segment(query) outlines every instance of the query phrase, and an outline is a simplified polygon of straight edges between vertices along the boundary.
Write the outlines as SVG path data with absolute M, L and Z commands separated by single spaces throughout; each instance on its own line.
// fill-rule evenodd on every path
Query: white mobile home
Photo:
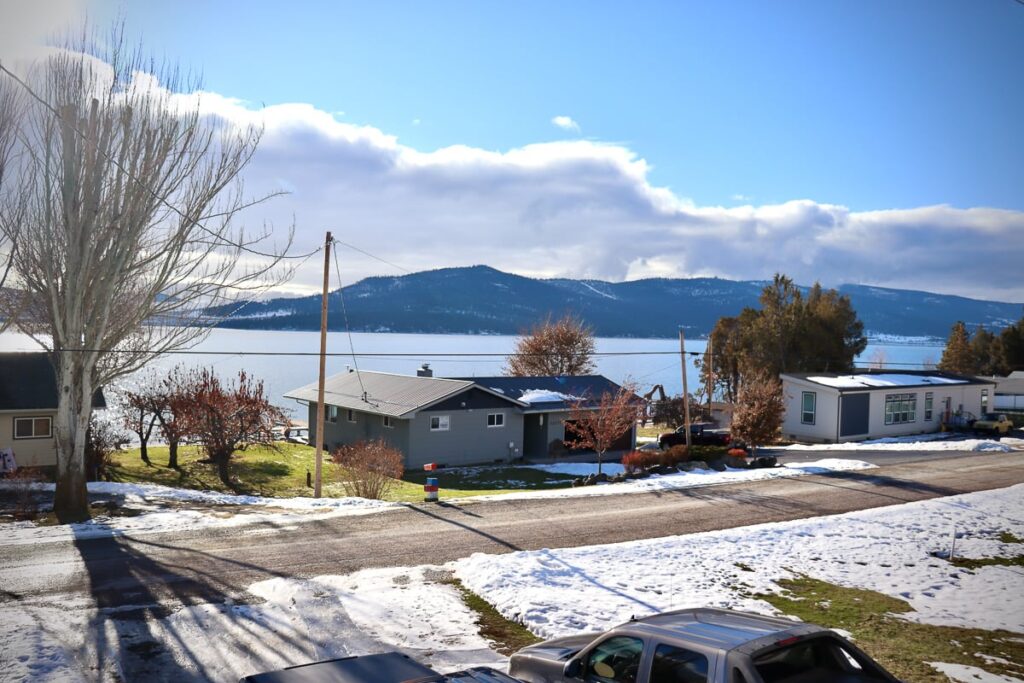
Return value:
M 821 373 L 781 374 L 786 409 L 782 429 L 783 438 L 797 441 L 827 443 L 909 435 L 940 431 L 943 420 L 957 414 L 979 416 L 989 408 L 995 384 L 989 380 L 937 371 L 867 371 L 850 374 Z

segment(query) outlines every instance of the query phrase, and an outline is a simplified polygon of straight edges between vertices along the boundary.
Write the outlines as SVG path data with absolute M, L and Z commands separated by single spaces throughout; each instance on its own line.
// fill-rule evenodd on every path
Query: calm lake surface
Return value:
M 213 367 L 221 376 L 232 376 L 242 369 L 264 380 L 268 395 L 283 408 L 294 409 L 297 417 L 303 416 L 299 405 L 282 397 L 286 391 L 316 381 L 318 369 L 319 334 L 315 332 L 217 329 L 193 349 L 210 355 L 176 354 L 154 360 L 152 367 L 164 370 L 178 364 Z M 504 364 L 504 356 L 514 348 L 515 336 L 405 334 L 397 333 L 352 333 L 352 341 L 359 369 L 412 375 L 423 362 L 429 362 L 436 376 L 463 377 L 500 375 Z M 645 355 L 611 355 L 597 357 L 597 372 L 617 382 L 632 378 L 645 391 L 655 384 L 662 384 L 669 394 L 680 394 L 682 385 L 678 339 L 641 339 L 597 338 L 596 343 L 598 353 L 641 353 Z M 890 343 L 870 343 L 858 363 L 865 366 L 881 352 L 892 369 L 914 369 L 904 363 L 916 364 L 937 362 L 942 352 L 942 345 Z M 39 349 L 32 340 L 21 334 L 8 332 L 0 336 L 0 351 L 28 351 Z M 349 338 L 345 333 L 328 333 L 328 353 L 350 354 Z M 334 356 L 327 359 L 327 374 L 343 372 L 354 362 L 351 356 Z M 698 374 L 691 355 L 687 364 L 687 379 L 691 392 L 697 387 Z M 707 344 L 704 340 L 687 340 L 686 350 L 703 353 Z M 444 357 L 443 354 L 495 354 L 487 357 Z M 310 356 L 282 356 L 278 353 L 310 353 Z M 269 355 L 248 356 L 244 353 L 265 353 Z M 392 354 L 375 358 L 373 354 Z

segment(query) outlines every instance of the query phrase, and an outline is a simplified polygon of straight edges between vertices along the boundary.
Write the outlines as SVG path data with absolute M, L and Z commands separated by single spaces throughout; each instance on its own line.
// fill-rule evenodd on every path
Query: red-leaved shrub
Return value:
M 642 471 L 655 466 L 665 466 L 674 467 L 688 459 L 688 451 L 686 447 L 679 445 L 666 450 L 639 450 L 630 452 L 623 457 L 622 462 L 626 472 L 632 473 Z

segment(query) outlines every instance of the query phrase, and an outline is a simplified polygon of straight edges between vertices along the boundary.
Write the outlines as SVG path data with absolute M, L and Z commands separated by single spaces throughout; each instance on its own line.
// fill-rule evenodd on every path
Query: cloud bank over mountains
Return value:
M 536 143 L 500 152 L 458 145 L 427 152 L 409 147 L 377 128 L 348 124 L 308 104 L 279 104 L 252 110 L 241 102 L 212 93 L 196 94 L 202 108 L 233 122 L 264 126 L 263 144 L 245 176 L 251 188 L 288 190 L 291 194 L 259 208 L 260 215 L 285 224 L 295 215 L 299 247 L 315 244 L 328 228 L 345 240 L 413 270 L 482 263 L 528 276 L 561 276 L 616 280 L 656 277 L 719 276 L 738 279 L 766 278 L 781 270 L 801 282 L 856 282 L 1024 302 L 1024 213 L 993 208 L 922 207 L 864 211 L 802 199 L 761 206 L 699 206 L 669 188 L 652 184 L 650 164 L 627 146 L 583 140 Z M 382 265 L 352 252 L 342 253 L 347 280 L 381 272 Z M 316 287 L 316 265 L 299 275 L 294 285 Z

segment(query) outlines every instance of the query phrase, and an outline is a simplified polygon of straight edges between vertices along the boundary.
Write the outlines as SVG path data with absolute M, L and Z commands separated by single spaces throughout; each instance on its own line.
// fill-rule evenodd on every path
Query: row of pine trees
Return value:
M 1019 321 L 996 334 L 979 325 L 971 335 L 965 323 L 961 321 L 956 322 L 952 328 L 938 368 L 945 371 L 962 374 L 993 376 L 1005 376 L 1016 370 L 1024 370 L 1024 316 Z

